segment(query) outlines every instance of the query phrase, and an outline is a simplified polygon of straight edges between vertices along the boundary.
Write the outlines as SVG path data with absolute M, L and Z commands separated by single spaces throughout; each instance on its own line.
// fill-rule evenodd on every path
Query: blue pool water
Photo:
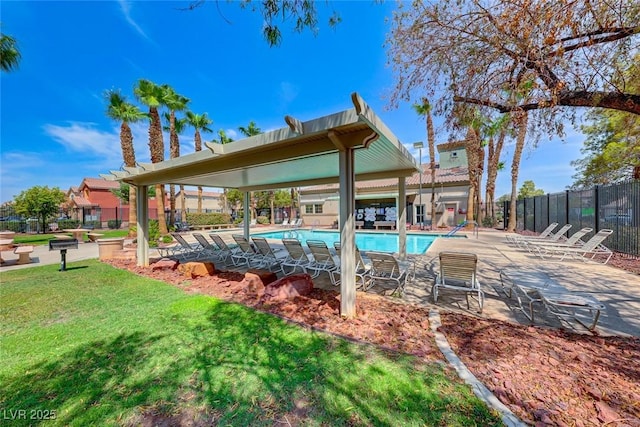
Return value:
M 365 251 L 399 252 L 399 239 L 397 233 L 381 233 L 361 232 L 359 230 L 356 234 L 356 244 L 359 249 Z M 295 238 L 299 240 L 304 244 L 308 240 L 322 240 L 331 248 L 335 242 L 340 242 L 340 237 L 339 233 L 334 231 L 314 230 L 285 230 L 281 231 L 258 233 L 250 233 L 253 235 L 264 237 L 270 239 Z M 438 236 L 436 235 L 411 234 L 407 233 L 407 254 L 423 254 Z

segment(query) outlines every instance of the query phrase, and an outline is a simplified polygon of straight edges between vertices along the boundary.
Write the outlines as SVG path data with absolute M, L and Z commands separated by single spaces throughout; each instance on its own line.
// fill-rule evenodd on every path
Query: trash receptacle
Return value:
M 104 239 L 97 239 L 96 242 L 98 243 L 99 251 L 99 258 L 101 261 L 104 260 L 112 259 L 117 251 L 123 250 L 124 246 L 124 238 L 106 238 Z

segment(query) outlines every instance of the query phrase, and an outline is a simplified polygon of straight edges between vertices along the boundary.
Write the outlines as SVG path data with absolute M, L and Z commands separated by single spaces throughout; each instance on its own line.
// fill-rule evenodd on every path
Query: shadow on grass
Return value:
M 124 333 L 111 340 L 96 341 L 59 356 L 56 360 L 32 366 L 26 371 L 1 379 L 3 386 L 0 408 L 7 414 L 20 410 L 55 410 L 57 417 L 55 422 L 29 419 L 15 420 L 15 425 L 32 425 L 38 422 L 63 425 L 141 424 L 148 425 L 175 425 L 199 419 L 194 425 L 271 425 L 275 423 L 297 421 L 304 424 L 347 425 L 500 425 L 498 421 L 468 389 L 446 379 L 443 367 L 421 364 L 413 357 L 382 353 L 369 346 L 359 346 L 322 333 L 310 332 L 284 322 L 276 317 L 256 312 L 245 307 L 202 297 L 197 297 L 173 304 L 162 334 Z

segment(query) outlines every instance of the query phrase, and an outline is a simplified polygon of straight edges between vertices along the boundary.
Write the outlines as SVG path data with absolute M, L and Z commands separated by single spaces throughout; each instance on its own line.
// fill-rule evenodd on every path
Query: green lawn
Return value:
M 39 245 L 48 245 L 49 240 L 54 238 L 55 234 L 47 233 L 49 234 L 16 234 L 14 241 L 16 244 Z M 95 233 L 104 234 L 101 238 L 105 238 L 126 237 L 128 233 L 128 230 L 96 230 Z M 62 232 L 58 234 L 69 234 Z M 85 238 L 86 241 L 86 235 Z
M 139 424 L 152 414 L 176 421 L 184 418 L 222 425 L 272 425 L 298 419 L 305 425 L 379 425 L 383 426 L 462 425 L 502 425 L 497 417 L 448 369 L 438 364 L 426 364 L 413 357 L 386 354 L 370 346 L 362 346 L 285 323 L 281 319 L 209 297 L 188 295 L 176 287 L 118 270 L 96 260 L 69 263 L 67 272 L 59 272 L 57 264 L 0 273 L 0 410 L 5 419 L 26 412 L 10 425 L 108 425 Z M 55 420 L 38 420 L 51 413 L 55 411 Z

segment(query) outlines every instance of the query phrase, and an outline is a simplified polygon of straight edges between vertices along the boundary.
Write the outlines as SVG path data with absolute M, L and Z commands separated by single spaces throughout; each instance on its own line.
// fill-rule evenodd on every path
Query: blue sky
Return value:
M 283 26 L 283 44 L 271 49 L 263 39 L 261 14 L 240 9 L 238 3 L 209 2 L 194 11 L 180 11 L 189 3 L 108 1 L 60 2 L 2 1 L 1 8 L 2 31 L 16 38 L 23 56 L 18 70 L 0 75 L 1 158 L 0 202 L 9 201 L 21 191 L 36 185 L 56 186 L 65 191 L 71 186 L 79 185 L 84 177 L 96 177 L 122 165 L 119 141 L 119 125 L 106 117 L 105 89 L 120 89 L 133 102 L 133 87 L 140 78 L 171 85 L 177 92 L 191 99 L 189 108 L 196 113 L 206 112 L 214 121 L 213 130 L 224 129 L 238 140 L 237 128 L 254 120 L 263 131 L 285 127 L 284 116 L 288 114 L 304 121 L 352 107 L 349 95 L 356 90 L 409 149 L 414 141 L 426 140 L 424 123 L 407 102 L 389 111 L 388 95 L 395 84 L 383 44 L 390 27 L 387 21 L 395 7 L 394 1 L 376 5 L 373 1 L 333 2 L 343 21 L 333 30 L 324 23 L 329 10 L 322 8 L 318 35 L 296 33 Z M 561 191 L 572 182 L 573 170 L 569 162 L 580 157 L 583 136 L 568 126 L 565 141 L 544 138 L 536 150 L 527 150 L 522 161 L 519 185 L 528 179 L 547 192 Z M 133 125 L 137 161 L 149 161 L 147 125 Z M 510 192 L 510 159 L 513 151 L 510 145 L 502 155 L 507 164 L 497 181 L 497 196 Z M 189 129 L 181 137 L 182 154 L 193 152 L 193 131 Z M 448 134 L 436 116 L 437 143 L 448 142 Z M 423 162 L 428 162 L 427 150 L 423 150 Z M 211 140 L 214 135 L 205 133 L 204 140 Z

